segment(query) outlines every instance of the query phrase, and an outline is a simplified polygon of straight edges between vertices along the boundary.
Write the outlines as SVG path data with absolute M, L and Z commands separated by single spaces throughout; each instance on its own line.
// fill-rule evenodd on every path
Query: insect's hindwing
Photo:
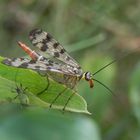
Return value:
M 62 46 L 63 45 L 58 44 L 60 43 L 54 39 L 49 33 L 45 32 L 40 29 L 35 29 L 30 32 L 29 37 L 33 45 L 37 47 L 43 52 L 44 52 L 65 63 L 71 66 L 75 66 L 73 67 L 80 69 L 80 67 L 76 61 L 70 56 Z

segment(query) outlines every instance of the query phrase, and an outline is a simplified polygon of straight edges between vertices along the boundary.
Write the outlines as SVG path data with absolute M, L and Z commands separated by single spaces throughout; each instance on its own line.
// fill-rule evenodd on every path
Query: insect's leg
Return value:
M 69 102 L 72 98 L 74 96 L 75 92 L 73 92 L 67 100 L 62 110 L 65 111 L 65 109 Z
M 47 73 L 45 76 L 47 80 L 47 84 L 46 88 L 41 91 L 42 92 L 37 93 L 37 95 L 41 95 L 43 92 L 47 91 L 50 85 L 50 83 Z
M 13 98 L 15 99 L 19 96 L 17 95 Z
M 23 89 L 23 87 L 22 83 L 20 83 L 19 88 Z
M 25 92 L 28 88 L 29 87 L 26 87 L 22 90 Z
M 65 109 L 69 102 L 72 98 L 74 95 L 76 91 L 75 89 L 76 82 L 77 81 L 74 82 L 75 84 L 72 85 L 74 86 L 70 88 L 73 92 L 67 100 L 62 110 L 65 111 Z
M 52 106 L 56 101 L 62 94 L 63 93 L 68 89 L 66 88 L 68 87 L 64 88 L 64 90 L 59 93 L 51 103 L 50 106 L 51 109 Z
M 13 93 L 17 92 L 17 88 L 18 86 L 16 82 L 17 82 L 17 79 L 18 69 L 15 74 L 15 78 L 14 76 L 15 80 L 14 78 L 15 86 L 17 87 L 13 87 L 11 90 L 12 94 Z M 16 98 L 15 96 L 14 100 Z

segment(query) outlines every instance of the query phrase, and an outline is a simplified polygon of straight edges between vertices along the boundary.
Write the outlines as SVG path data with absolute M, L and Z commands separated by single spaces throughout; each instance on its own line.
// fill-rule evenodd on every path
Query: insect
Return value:
M 93 80 L 101 84 L 102 85 L 112 93 L 112 91 L 105 85 L 99 81 L 93 78 L 93 75 L 94 75 L 109 65 L 115 62 L 115 60 L 105 66 L 93 74 L 92 74 L 89 72 L 83 72 L 82 68 L 80 66 L 67 52 L 60 43 L 53 38 L 50 34 L 46 32 L 41 29 L 33 29 L 29 34 L 29 38 L 32 44 L 40 50 L 36 52 L 32 50 L 22 42 L 18 42 L 18 45 L 29 55 L 31 59 L 25 58 L 18 58 L 8 59 L 8 58 L 3 61 L 4 64 L 16 67 L 23 68 L 31 69 L 39 72 L 40 73 L 44 73 L 49 77 L 55 81 L 66 86 L 66 88 L 61 92 L 58 95 L 52 102 L 50 106 L 51 107 L 52 105 L 63 92 L 68 88 L 74 90 L 78 82 L 82 79 L 86 80 L 89 84 L 90 88 L 93 88 L 94 84 Z M 71 95 L 65 105 L 64 104 L 64 110 L 66 106 L 73 95 Z
M 15 97 L 14 98 L 14 99 L 18 99 L 21 105 L 25 106 L 29 105 L 29 99 L 27 95 L 26 94 L 27 87 L 23 88 L 22 84 L 20 82 L 19 87 L 17 84 L 15 90 L 15 91 L 18 95 Z
M 29 105 L 29 99 L 26 93 L 27 93 L 27 89 L 29 89 L 27 87 L 23 87 L 23 85 L 21 83 L 17 84 L 17 78 L 16 80 L 17 76 L 17 74 L 16 72 L 15 79 L 15 86 L 14 90 L 11 91 L 18 94 L 14 97 L 14 100 L 18 99 L 19 103 L 23 106 L 25 106 Z

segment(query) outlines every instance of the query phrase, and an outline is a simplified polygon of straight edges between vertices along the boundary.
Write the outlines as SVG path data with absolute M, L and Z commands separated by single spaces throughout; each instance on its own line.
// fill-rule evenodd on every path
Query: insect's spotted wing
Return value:
M 50 76 L 53 80 L 57 82 L 65 85 L 71 88 L 76 85 L 76 84 L 80 78 L 80 74 L 79 76 L 75 75 L 72 67 L 67 67 L 66 65 L 62 65 L 54 62 L 54 64 L 52 60 L 50 61 L 46 58 L 43 59 L 45 60 L 36 61 L 30 60 L 26 58 L 18 58 L 10 59 L 8 58 L 4 60 L 3 63 L 7 65 L 16 67 L 21 68 L 33 69 L 32 70 L 42 73 L 41 72 L 45 73 Z
M 82 71 L 80 67 L 75 60 L 68 55 L 62 46 L 47 33 L 42 31 L 43 30 L 35 30 L 30 33 L 30 39 L 34 45 L 40 48 L 40 50 L 47 52 L 49 55 L 57 59 L 61 61 L 58 64 L 57 62 L 45 57 L 40 55 L 40 54 L 33 51 L 28 47 L 24 44 L 20 42 L 18 42 L 19 46 L 30 56 L 32 60 L 27 59 L 25 58 L 5 59 L 3 62 L 4 64 L 16 67 L 26 68 L 31 69 L 36 71 L 45 73 L 51 77 L 54 80 L 59 83 L 64 84 L 69 87 L 72 88 L 73 88 L 80 79 L 82 74 Z
M 75 68 L 73 66 L 65 65 L 61 63 L 57 63 L 49 59 L 42 56 L 42 59 L 40 60 L 36 60 L 38 61 L 31 60 L 27 58 L 15 58 L 11 59 L 7 58 L 3 60 L 3 63 L 9 66 L 12 66 L 20 68 L 26 68 L 31 69 L 36 71 L 45 72 L 54 70 L 59 71 L 60 71 L 65 74 L 75 75 L 80 76 L 82 73 L 82 71 Z
M 37 53 L 29 48 L 27 45 L 21 42 L 18 42 L 19 46 L 27 53 L 36 64 L 36 66 L 37 64 L 39 68 L 40 64 L 42 66 L 43 64 L 43 66 L 45 65 L 46 70 L 51 68 L 52 69 L 60 70 L 64 72 L 65 73 L 74 74 L 72 75 L 77 75 L 77 76 L 82 74 L 82 70 L 78 68 L 67 64 L 62 62 L 63 61 L 56 62 L 56 59 L 54 59 L 54 61 L 41 55 L 38 53 Z
M 47 70 L 46 69 L 46 68 L 43 67 L 45 66 L 40 67 L 37 62 L 36 64 L 34 61 L 27 58 L 15 58 L 11 59 L 7 58 L 5 59 L 4 59 L 2 63 L 6 64 L 6 65 L 20 68 L 26 68 L 38 71 L 38 70 L 43 71 Z
M 76 68 L 81 69 L 77 62 L 70 56 L 62 46 L 63 45 L 58 44 L 60 43 L 54 39 L 49 33 L 45 32 L 40 29 L 35 29 L 30 32 L 29 37 L 33 45 L 37 47 L 43 52 L 44 52 L 57 59 L 67 64 Z

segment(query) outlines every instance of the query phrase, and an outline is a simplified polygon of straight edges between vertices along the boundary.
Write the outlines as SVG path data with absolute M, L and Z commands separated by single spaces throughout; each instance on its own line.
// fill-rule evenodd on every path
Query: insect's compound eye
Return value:
M 85 75 L 85 80 L 89 81 L 90 80 L 92 79 L 92 74 L 90 72 L 86 72 Z

